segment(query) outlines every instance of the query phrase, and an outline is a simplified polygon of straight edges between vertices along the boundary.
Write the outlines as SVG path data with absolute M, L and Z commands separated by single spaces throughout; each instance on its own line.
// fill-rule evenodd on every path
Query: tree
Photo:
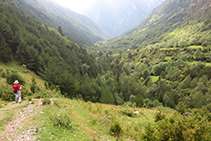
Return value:
M 105 86 L 102 90 L 102 94 L 100 98 L 100 102 L 103 103 L 110 104 L 114 104 L 115 100 L 115 99 L 109 88 L 109 87 L 106 86 L 106 88 Z
M 192 89 L 196 87 L 197 86 L 198 78 L 196 76 L 191 82 L 191 87 Z
M 191 84 L 191 78 L 189 74 L 179 85 L 178 87 L 181 89 L 185 89 L 190 88 Z
M 0 26 L 1 24 L 0 28 L 0 32 L 3 36 L 5 39 L 6 43 L 10 44 L 12 41 L 13 33 L 10 27 L 10 25 L 5 22 L 1 21 L 0 22 Z
M 194 59 L 197 60 L 205 60 L 206 58 L 203 52 L 202 53 L 200 49 L 196 49 L 198 50 L 194 53 Z
M 138 107 L 142 107 L 144 103 L 144 101 L 141 95 L 137 95 L 132 101 L 132 103 L 136 103 L 137 108 Z
M 120 97 L 122 97 L 122 91 L 119 95 L 116 91 L 114 94 L 115 102 L 115 104 L 120 105 L 124 104 L 124 100 Z
M 129 60 L 130 59 L 133 57 L 131 53 L 129 53 L 128 56 Z
M 207 75 L 203 75 L 199 80 L 199 82 L 202 82 L 206 87 L 207 85 L 208 80 Z
M 204 84 L 203 82 L 198 82 L 196 89 L 195 87 L 196 91 L 201 91 L 204 95 L 207 91 L 207 88 Z
M 22 41 L 18 47 L 17 50 L 16 54 L 17 53 L 16 59 L 17 58 L 18 58 L 20 62 L 27 65 L 27 67 L 35 71 L 36 71 L 38 66 L 37 65 L 38 60 L 39 56 L 39 54 L 37 50 L 32 46 L 28 46 L 26 42 L 24 41 Z
M 178 44 L 180 47 L 185 47 L 187 44 L 185 40 L 181 39 Z
M 147 69 L 144 70 L 142 75 L 145 80 L 150 74 L 149 70 Z
M 101 90 L 99 86 L 93 81 L 87 78 L 86 79 L 86 80 L 81 83 L 80 89 L 79 91 L 85 101 L 87 101 L 98 102 L 100 98 L 101 94 Z
M 61 74 L 60 75 L 60 79 L 57 81 L 59 81 L 60 89 L 62 93 L 62 94 L 66 94 L 67 97 L 72 98 L 76 97 L 76 90 L 77 92 L 76 83 L 77 82 L 74 77 L 74 76 L 67 71 L 65 71 Z
M 193 97 L 193 104 L 195 108 L 200 108 L 205 105 L 206 105 L 206 101 L 205 97 L 201 91 L 197 92 Z
M 63 31 L 61 26 L 59 26 L 58 29 L 59 33 L 63 36 Z
M 0 61 L 7 62 L 11 60 L 12 58 L 12 52 L 7 43 L 6 43 L 4 38 L 0 32 Z

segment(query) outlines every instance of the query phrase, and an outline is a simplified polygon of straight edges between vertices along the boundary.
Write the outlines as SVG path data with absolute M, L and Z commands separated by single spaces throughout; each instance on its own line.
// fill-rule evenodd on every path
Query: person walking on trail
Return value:
M 21 103 L 21 90 L 20 92 L 21 88 L 21 84 L 20 86 L 18 80 L 16 80 L 15 79 L 14 84 L 12 88 L 14 92 L 15 96 L 15 100 L 17 104 L 18 102 Z

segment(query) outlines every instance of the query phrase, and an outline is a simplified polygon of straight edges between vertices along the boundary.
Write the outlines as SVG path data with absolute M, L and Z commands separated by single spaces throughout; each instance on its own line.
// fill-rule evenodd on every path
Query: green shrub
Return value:
M 34 83 L 32 83 L 30 87 L 30 88 L 33 94 L 34 93 L 36 92 L 36 87 L 38 86 Z
M 125 102 L 123 105 L 123 106 L 128 107 L 132 106 L 132 102 Z
M 137 108 L 138 107 L 142 107 L 144 103 L 144 101 L 141 95 L 137 95 L 132 101 L 132 103 L 136 103 Z
M 13 93 L 7 94 L 9 93 L 3 93 L 1 96 L 1 100 L 5 101 L 9 101 L 10 102 L 15 100 L 15 97 Z
M 155 114 L 155 122 L 159 121 L 163 119 L 165 119 L 165 115 L 161 113 L 161 111 L 160 111 L 156 113 Z
M 176 109 L 180 114 L 181 112 L 181 114 L 185 112 L 186 109 L 184 104 L 181 102 L 180 101 L 176 107 Z
M 117 136 L 121 136 L 120 135 L 122 131 L 122 128 L 119 123 L 119 122 L 116 121 L 111 125 L 110 130 L 111 135 Z
M 156 139 L 154 135 L 155 129 L 149 122 L 146 127 L 145 125 L 145 131 L 143 135 L 143 139 L 147 141 L 155 141 Z
M 4 68 L 0 67 L 0 77 L 2 77 L 3 69 Z
M 57 100 L 53 100 L 54 105 L 58 107 L 61 107 L 61 103 Z
M 125 110 L 123 110 L 120 112 L 124 115 L 126 115 L 130 117 L 134 117 L 135 115 L 133 111 Z
M 32 96 L 34 94 L 30 91 L 28 91 L 27 94 L 28 96 Z
M 50 119 L 52 120 L 54 126 L 57 126 L 62 127 L 67 129 L 71 129 L 72 127 L 71 122 L 71 118 L 69 114 L 65 112 L 61 112 L 63 113 L 51 115 Z
M 211 112 L 211 103 L 207 104 L 209 105 L 206 105 L 207 110 L 210 112 Z
M 42 106 L 43 105 L 50 105 L 51 104 L 51 100 L 47 98 L 46 98 L 44 99 L 43 100 Z
M 0 73 L 4 72 L 3 71 L 3 68 L 1 66 L 0 68 Z
M 32 97 L 28 97 L 28 101 L 32 101 Z
M 0 96 L 1 100 L 5 101 L 9 101 L 10 102 L 15 100 L 15 98 L 14 94 L 12 90 L 12 86 L 7 84 L 1 84 L 0 87 Z
M 6 78 L 7 74 L 6 76 L 6 72 L 2 72 L 1 76 L 2 78 Z
M 156 107 L 163 106 L 162 103 L 160 103 L 157 99 L 152 102 L 155 108 Z
M 25 83 L 24 79 L 16 72 L 14 71 L 10 72 L 9 73 L 6 77 L 6 82 L 9 84 L 13 84 L 15 80 L 18 80 L 21 85 L 24 85 Z

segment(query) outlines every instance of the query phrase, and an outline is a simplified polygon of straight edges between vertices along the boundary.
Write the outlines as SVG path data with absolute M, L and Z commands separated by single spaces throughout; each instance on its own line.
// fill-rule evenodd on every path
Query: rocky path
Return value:
M 3 135 L 0 135 L 0 140 L 3 141 L 34 141 L 36 138 L 35 134 L 36 130 L 36 126 L 34 125 L 30 125 L 28 129 L 24 131 L 23 129 L 22 129 L 25 124 L 28 124 L 28 120 L 29 118 L 34 116 L 38 111 L 39 113 L 41 109 L 40 107 L 42 103 L 41 100 L 36 100 L 36 103 L 38 104 L 30 104 L 26 107 L 22 107 L 16 112 L 18 112 L 13 120 L 7 124 L 4 128 L 4 132 Z

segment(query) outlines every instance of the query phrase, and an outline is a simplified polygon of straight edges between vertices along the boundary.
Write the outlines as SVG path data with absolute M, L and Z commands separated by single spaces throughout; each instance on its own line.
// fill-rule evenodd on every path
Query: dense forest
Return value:
M 63 30 L 63 34 L 66 35 L 72 40 L 81 46 L 85 48 L 89 48 L 94 45 L 92 44 L 95 42 L 105 40 L 105 39 L 111 37 L 97 25 L 85 16 L 78 14 L 70 10 L 59 5 L 53 1 L 51 0 L 35 0 L 37 1 L 31 0 L 4 0 L 14 8 L 18 9 L 22 14 L 27 15 L 36 19 L 42 23 L 49 26 L 49 27 L 53 27 L 56 29 L 60 26 Z
M 30 69 L 43 77 L 47 81 L 55 85 L 59 85 L 63 86 L 62 82 L 69 84 L 72 79 L 70 79 L 73 75 L 76 76 L 79 74 L 79 76 L 87 75 L 89 77 L 98 77 L 96 76 L 102 72 L 99 67 L 95 62 L 94 58 L 86 52 L 87 51 L 72 41 L 66 36 L 63 36 L 63 32 L 61 27 L 58 27 L 58 30 L 47 26 L 43 24 L 28 16 L 25 16 L 10 6 L 5 2 L 1 1 L 0 8 L 1 12 L 0 17 L 0 26 L 0 40 L 1 45 L 0 60 L 4 62 L 8 62 L 14 60 L 26 65 Z M 62 86 L 61 88 L 62 91 L 68 91 L 66 90 L 62 90 Z M 68 81 L 70 82 L 63 82 Z
M 185 112 L 188 108 L 199 108 L 206 106 L 209 111 L 211 111 L 211 63 L 210 44 L 211 46 L 210 35 L 210 8 L 208 5 L 209 1 L 200 1 L 196 2 L 198 7 L 204 5 L 204 9 L 201 9 L 200 18 L 195 15 L 191 16 L 185 12 L 191 11 L 192 7 L 188 10 L 183 10 L 183 15 L 179 12 L 173 10 L 184 8 L 186 3 L 196 3 L 193 0 L 179 1 L 175 7 L 176 1 L 168 1 L 161 6 L 161 8 L 154 11 L 162 15 L 169 10 L 173 11 L 166 16 L 172 17 L 165 20 L 165 16 L 148 25 L 150 27 L 140 27 L 141 31 L 136 31 L 126 35 L 122 36 L 123 42 L 117 42 L 115 38 L 105 43 L 106 49 L 110 49 L 109 44 L 114 43 L 113 50 L 106 52 L 105 47 L 95 45 L 100 49 L 91 55 L 84 49 L 72 41 L 64 35 L 61 27 L 55 29 L 43 24 L 28 16 L 25 16 L 5 2 L 1 0 L 0 5 L 1 14 L 0 15 L 1 32 L 0 36 L 1 50 L 0 61 L 5 62 L 16 60 L 39 75 L 51 85 L 57 86 L 66 97 L 73 98 L 82 98 L 86 101 L 98 102 L 111 104 L 153 108 L 159 106 L 165 106 L 177 109 L 181 113 Z M 117 46 L 117 44 L 126 43 L 129 37 L 135 41 L 130 41 L 135 47 L 128 52 L 124 52 L 124 47 L 115 52 L 121 45 Z M 146 22 L 154 15 L 152 14 L 141 26 L 147 26 Z M 153 30 L 157 30 L 158 34 L 149 34 L 152 33 L 157 33 Z M 145 45 L 149 40 L 153 41 Z M 176 27 L 169 29 L 167 32 L 168 27 Z M 186 27 L 181 28 L 185 23 Z M 175 9 L 171 9 L 172 4 Z M 186 19 L 183 23 L 181 19 Z M 175 26 L 171 25 L 173 21 Z M 188 26 L 187 30 L 183 29 Z M 144 40 L 143 42 L 136 39 Z M 140 43 L 140 47 L 136 45 Z M 170 16 L 175 14 L 175 17 Z

